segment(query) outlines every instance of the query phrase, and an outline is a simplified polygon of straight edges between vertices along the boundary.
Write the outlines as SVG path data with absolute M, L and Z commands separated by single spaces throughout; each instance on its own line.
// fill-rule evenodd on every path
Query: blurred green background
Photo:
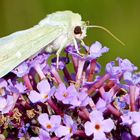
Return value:
M 108 62 L 114 60 L 117 56 L 130 59 L 132 62 L 140 68 L 140 62 L 139 64 L 140 58 L 140 19 L 140 0 L 0 0 L 0 37 L 2 37 L 16 31 L 26 29 L 31 27 L 36 24 L 48 14 L 60 10 L 70 10 L 80 13 L 85 21 L 90 21 L 90 24 L 94 24 L 101 25 L 107 28 L 121 40 L 127 45 L 125 47 L 120 44 L 105 32 L 98 29 L 94 29 L 88 30 L 88 35 L 85 40 L 86 44 L 90 45 L 93 42 L 97 40 L 101 42 L 105 46 L 110 47 L 110 52 L 104 55 L 100 60 L 103 65 Z

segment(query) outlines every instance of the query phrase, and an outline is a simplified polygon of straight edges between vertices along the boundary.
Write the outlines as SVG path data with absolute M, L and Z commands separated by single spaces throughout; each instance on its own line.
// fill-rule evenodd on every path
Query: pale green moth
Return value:
M 79 54 L 81 53 L 78 50 L 77 41 L 82 42 L 83 42 L 83 38 L 86 37 L 86 31 L 88 27 L 95 27 L 103 29 L 113 36 L 118 41 L 123 44 L 119 39 L 115 37 L 112 33 L 105 28 L 101 26 L 93 25 L 95 26 L 88 26 L 87 27 L 86 22 L 82 21 L 81 16 L 78 14 L 71 11 L 62 11 L 58 12 L 57 12 L 50 14 L 45 18 L 39 22 L 39 24 L 29 29 L 21 31 L 16 32 L 12 34 L 2 38 L 0 38 L 0 77 L 4 76 L 5 75 L 12 70 L 23 61 L 44 49 L 44 47 L 47 52 L 51 52 L 56 51 L 57 61 L 57 67 L 58 65 L 60 52 L 61 52 L 63 48 L 72 43 Z

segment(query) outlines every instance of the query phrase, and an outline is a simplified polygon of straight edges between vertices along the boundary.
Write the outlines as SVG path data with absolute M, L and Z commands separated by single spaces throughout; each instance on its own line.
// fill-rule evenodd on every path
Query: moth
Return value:
M 0 78 L 2 77 L 12 70 L 22 62 L 41 51 L 41 50 L 45 48 L 46 52 L 52 52 L 56 51 L 57 61 L 57 67 L 59 60 L 59 56 L 63 48 L 64 48 L 70 44 L 74 45 L 77 52 L 78 53 L 80 54 L 78 47 L 77 42 L 83 42 L 83 40 L 86 36 L 87 27 L 88 28 L 94 28 L 92 27 L 100 28 L 106 31 L 122 44 L 123 44 L 120 40 L 113 35 L 110 31 L 105 28 L 101 26 L 94 25 L 88 26 L 84 20 L 83 22 L 81 17 L 78 13 L 74 13 L 71 11 L 59 11 L 54 13 L 50 14 L 36 25 L 29 29 L 24 30 L 13 33 L 5 37 L 1 38 L 0 39 Z

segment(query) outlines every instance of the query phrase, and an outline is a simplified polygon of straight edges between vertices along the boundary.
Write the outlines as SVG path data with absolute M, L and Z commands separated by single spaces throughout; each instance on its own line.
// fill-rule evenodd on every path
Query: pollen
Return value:
M 26 112 L 28 117 L 31 118 L 33 118 L 35 115 L 34 109 L 30 109 L 32 110 L 27 110 Z

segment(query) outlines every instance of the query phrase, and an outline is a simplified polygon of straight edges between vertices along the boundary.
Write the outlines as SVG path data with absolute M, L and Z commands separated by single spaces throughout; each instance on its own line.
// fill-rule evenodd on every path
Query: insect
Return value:
M 75 46 L 76 51 L 80 54 L 79 50 L 78 49 L 77 41 L 82 42 L 86 35 L 87 28 L 94 28 L 92 27 L 100 28 L 106 31 L 122 44 L 123 44 L 120 40 L 113 35 L 110 31 L 105 28 L 101 26 L 94 25 L 88 26 L 87 27 L 86 22 L 82 21 L 81 16 L 78 14 L 71 11 L 59 11 L 49 15 L 38 23 L 38 24 L 31 28 L 26 30 L 16 32 L 0 39 L 0 77 L 2 77 L 12 70 L 22 62 L 28 58 L 39 52 L 43 49 L 45 49 L 47 53 L 48 52 L 52 52 L 56 51 L 57 61 L 57 65 L 58 67 L 59 57 L 60 53 L 67 45 L 72 44 Z

